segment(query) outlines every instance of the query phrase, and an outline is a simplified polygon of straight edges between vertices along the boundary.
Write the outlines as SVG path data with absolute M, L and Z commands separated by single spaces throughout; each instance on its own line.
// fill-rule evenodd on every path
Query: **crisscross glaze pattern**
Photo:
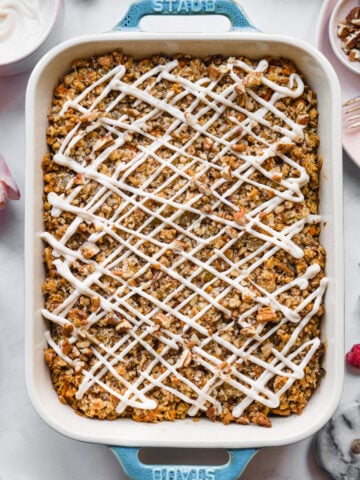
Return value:
M 266 59 L 253 61 L 243 58 L 214 58 L 206 62 L 181 56 L 174 58 L 159 57 L 154 61 L 124 62 L 106 69 L 89 84 L 69 91 L 52 114 L 56 121 L 70 120 L 65 133 L 57 137 L 51 162 L 57 172 L 58 188 L 45 188 L 47 205 L 45 241 L 49 273 L 66 293 L 56 303 L 44 288 L 46 301 L 42 314 L 53 325 L 46 337 L 52 355 L 46 359 L 50 365 L 55 357 L 64 371 L 76 378 L 62 398 L 81 403 L 98 396 L 100 410 L 107 404 L 113 405 L 112 417 L 138 411 L 136 419 L 154 420 L 150 413 L 175 404 L 192 417 L 204 412 L 210 417 L 247 422 L 247 409 L 253 405 L 262 413 L 281 407 L 281 400 L 297 380 L 303 379 L 311 360 L 319 373 L 318 357 L 321 346 L 318 327 L 327 280 L 323 275 L 324 253 L 318 241 L 320 218 L 317 211 L 318 169 L 309 167 L 308 158 L 317 163 L 313 109 L 316 99 L 292 64 Z

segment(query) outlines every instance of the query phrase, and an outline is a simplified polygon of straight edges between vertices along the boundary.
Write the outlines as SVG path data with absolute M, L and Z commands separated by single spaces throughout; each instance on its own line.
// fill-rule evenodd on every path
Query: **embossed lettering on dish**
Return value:
M 195 467 L 187 469 L 178 467 L 170 468 L 164 468 L 166 467 L 153 470 L 152 480 L 215 480 L 215 470 L 211 468 L 195 468 Z
M 167 11 L 170 13 L 197 13 L 201 11 L 211 12 L 215 11 L 215 0 L 153 0 L 152 4 L 154 12 L 159 13 Z

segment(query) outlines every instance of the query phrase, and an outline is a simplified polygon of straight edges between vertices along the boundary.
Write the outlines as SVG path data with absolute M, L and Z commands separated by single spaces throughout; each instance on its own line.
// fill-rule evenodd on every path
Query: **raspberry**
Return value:
M 350 365 L 357 368 L 360 368 L 360 344 L 355 344 L 352 348 L 346 355 L 346 360 L 348 363 Z

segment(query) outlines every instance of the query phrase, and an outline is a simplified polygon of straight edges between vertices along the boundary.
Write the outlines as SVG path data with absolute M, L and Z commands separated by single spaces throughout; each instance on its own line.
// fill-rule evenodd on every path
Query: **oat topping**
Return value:
M 269 414 L 287 415 L 301 412 L 323 373 L 320 364 L 323 348 L 318 334 L 327 280 L 324 276 L 325 253 L 319 242 L 318 188 L 319 174 L 316 97 L 292 63 L 284 59 L 210 58 L 204 60 L 184 55 L 136 60 L 119 52 L 96 58 L 78 61 L 55 90 L 48 131 L 49 154 L 44 157 L 44 256 L 47 275 L 43 288 L 45 303 L 42 313 L 49 323 L 45 356 L 60 400 L 73 406 L 79 413 L 98 418 L 131 417 L 138 421 L 156 421 L 204 415 L 228 423 L 271 425 Z

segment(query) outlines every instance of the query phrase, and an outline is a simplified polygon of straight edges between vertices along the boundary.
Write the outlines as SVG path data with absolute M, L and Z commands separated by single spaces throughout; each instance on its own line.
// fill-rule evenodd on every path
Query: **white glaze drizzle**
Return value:
M 80 296 L 99 296 L 92 286 L 102 286 L 100 279 L 104 274 L 115 279 L 122 285 L 107 299 L 100 295 L 100 310 L 89 315 L 87 329 L 113 310 L 133 326 L 111 349 L 102 343 L 90 346 L 97 361 L 89 371 L 81 370 L 84 377 L 75 396 L 79 399 L 96 383 L 119 399 L 117 410 L 119 414 L 128 406 L 144 409 L 156 409 L 156 402 L 145 395 L 156 386 L 170 392 L 191 405 L 189 415 L 195 415 L 212 404 L 220 415 L 222 406 L 212 393 L 225 381 L 244 394 L 244 399 L 234 408 L 233 415 L 238 418 L 255 399 L 271 408 L 278 407 L 281 395 L 297 380 L 303 377 L 304 369 L 320 345 L 318 338 L 307 341 L 294 351 L 295 342 L 302 330 L 319 310 L 328 280 L 323 277 L 318 288 L 307 296 L 294 311 L 277 301 L 280 294 L 297 287 L 304 291 L 310 282 L 321 270 L 317 264 L 308 267 L 305 273 L 271 293 L 245 279 L 265 261 L 281 249 L 300 259 L 305 252 L 291 240 L 308 223 L 320 223 L 320 216 L 309 215 L 278 232 L 261 222 L 261 215 L 270 213 L 285 201 L 303 202 L 301 188 L 309 181 L 305 169 L 277 149 L 277 143 L 270 143 L 253 132 L 253 125 L 258 123 L 276 132 L 280 142 L 302 141 L 304 128 L 289 118 L 274 105 L 284 97 L 299 98 L 305 89 L 299 74 L 291 74 L 288 86 L 280 86 L 263 76 L 260 81 L 274 92 L 267 102 L 248 87 L 246 93 L 262 106 L 255 112 L 250 112 L 234 103 L 236 95 L 233 84 L 219 94 L 214 91 L 218 81 L 204 78 L 194 83 L 172 73 L 179 63 L 175 60 L 160 65 L 141 76 L 131 85 L 121 80 L 127 71 L 123 65 L 116 67 L 82 92 L 76 99 L 64 103 L 60 116 L 70 108 L 87 115 L 110 93 L 119 93 L 106 109 L 105 114 L 84 130 L 77 124 L 63 141 L 53 161 L 83 176 L 85 183 L 96 181 L 100 188 L 85 207 L 74 206 L 73 202 L 81 192 L 82 186 L 75 187 L 67 196 L 50 193 L 48 197 L 54 217 L 70 211 L 75 217 L 60 240 L 45 231 L 41 238 L 52 247 L 56 271 L 73 286 L 73 292 L 54 311 L 42 310 L 43 317 L 61 326 L 70 322 L 67 315 Z M 185 203 L 176 201 L 177 197 L 187 191 L 190 182 L 196 182 L 201 186 L 199 179 L 209 168 L 222 169 L 216 161 L 230 152 L 244 161 L 232 174 L 236 181 L 223 197 L 217 190 L 226 180 L 221 178 L 210 187 L 215 200 L 213 211 L 222 203 L 236 212 L 238 208 L 226 199 L 244 183 L 273 192 L 275 196 L 247 214 L 244 226 L 199 210 L 195 206 L 204 193 L 196 194 Z M 165 299 L 159 300 L 147 292 L 144 285 L 130 287 L 126 281 L 111 271 L 135 253 L 145 264 L 132 276 L 139 279 L 170 247 L 180 255 L 171 268 L 159 263 L 159 269 L 180 283 Z M 99 232 L 92 235 L 88 242 L 96 243 L 104 234 L 112 237 L 120 247 L 99 264 L 84 257 L 81 249 L 75 251 L 67 247 L 67 243 L 83 221 L 100 227 Z M 256 304 L 227 325 L 221 332 L 210 333 L 198 322 L 212 307 L 230 317 L 231 312 L 220 303 L 233 289 L 250 297 Z M 263 306 L 271 306 L 273 312 L 280 312 L 282 318 L 271 330 L 264 332 L 264 324 L 257 325 L 255 335 L 238 348 L 223 337 L 222 333 L 234 326 L 235 320 L 243 327 L 249 326 L 247 319 Z M 159 311 L 183 321 L 185 333 L 190 327 L 206 338 L 189 350 L 182 337 L 161 326 L 159 337 L 165 348 L 158 354 L 145 339 L 159 329 L 152 320 Z M 98 154 L 94 149 L 88 159 L 81 164 L 71 157 L 71 151 L 83 137 L 101 125 L 113 136 L 114 142 Z M 137 154 L 127 163 L 118 163 L 112 177 L 100 173 L 98 168 L 112 152 L 130 140 L 134 132 L 153 142 L 145 147 L 139 145 Z M 126 355 L 138 344 L 151 354 L 152 360 L 145 370 L 138 372 L 138 378 L 130 385 L 113 366 L 126 360 Z M 162 167 L 173 171 L 164 184 L 150 192 L 146 189 L 155 180 L 159 170 L 150 175 L 141 188 L 133 187 L 125 180 L 142 164 L 151 157 Z M 296 176 L 277 180 L 278 188 L 271 188 L 250 178 L 256 170 L 273 181 L 272 173 L 263 168 L 264 161 L 276 154 L 297 172 Z M 269 363 L 252 353 L 288 321 L 296 326 L 282 351 L 272 348 L 273 359 Z M 224 253 L 246 232 L 264 242 L 257 250 L 234 264 Z M 133 108 L 144 102 L 152 107 L 149 113 L 132 122 L 126 113 L 115 119 L 105 116 L 126 96 L 133 97 Z M 179 372 L 189 355 L 199 365 L 213 375 L 201 389 Z M 238 236 L 219 249 L 205 262 L 195 256 L 203 247 L 222 235 L 227 227 L 237 229 Z M 220 138 L 210 134 L 208 129 L 228 107 L 247 116 L 241 123 L 234 115 L 229 117 L 234 126 Z M 168 93 L 164 101 L 156 98 L 150 92 L 152 85 L 144 89 L 138 88 L 150 77 L 156 82 L 163 80 L 181 85 L 183 89 L 179 94 Z M 211 161 L 188 153 L 187 149 L 201 135 L 210 138 L 220 150 Z M 265 147 L 257 157 L 234 152 L 231 146 L 246 134 L 250 134 Z M 178 240 L 194 239 L 197 246 L 189 250 L 177 250 L 176 244 L 165 243 L 155 237 L 165 227 L 176 228 Z M 157 118 L 162 112 L 172 116 L 172 122 L 161 139 L 148 132 L 147 121 Z M 123 202 L 110 219 L 97 216 L 97 210 L 114 192 Z M 196 227 L 206 217 L 218 223 L 220 231 L 211 238 L 204 239 L 196 234 Z M 120 222 L 139 208 L 150 216 L 137 230 L 128 229 Z M 213 341 L 231 353 L 225 360 L 230 369 L 223 373 L 220 360 L 206 351 L 205 347 Z M 154 217 L 160 224 L 150 234 L 151 242 L 159 249 L 151 258 L 138 248 L 149 240 L 149 234 L 142 233 Z M 179 131 L 184 124 L 193 128 L 194 134 L 182 148 L 171 143 L 173 133 Z M 70 271 L 73 260 L 92 265 L 96 268 L 84 281 L 80 280 Z M 257 380 L 247 377 L 237 368 L 245 359 L 265 369 Z M 253 67 L 237 59 L 228 59 L 228 73 L 235 83 L 242 83 L 233 67 L 253 73 Z M 135 293 L 153 303 L 153 309 L 147 314 L 141 313 L 128 302 Z M 180 312 L 196 296 L 207 302 L 192 318 Z M 193 394 L 189 397 L 163 382 L 171 374 L 190 388 Z M 199 217 L 186 231 L 176 222 L 186 210 Z M 47 343 L 70 365 L 76 368 L 76 362 L 67 356 L 47 331 Z M 116 392 L 101 380 L 109 371 L 124 389 L 124 394 Z M 188 278 L 181 276 L 176 269 L 188 260 L 198 267 Z M 169 307 L 168 302 L 186 287 L 193 292 L 174 308 Z M 275 393 L 266 385 L 277 374 L 286 378 L 284 386 Z M 212 279 L 200 289 L 193 281 L 202 270 L 210 271 Z M 104 87 L 88 110 L 80 103 L 98 86 Z M 196 98 L 185 113 L 175 106 L 189 92 Z M 171 199 L 158 194 L 177 179 L 180 187 Z M 209 287 L 220 281 L 226 286 L 214 296 L 207 293 Z M 177 362 L 171 365 L 165 357 L 172 350 L 180 351 Z M 212 264 L 219 258 L 230 268 L 220 273 Z M 264 118 L 268 112 L 282 121 L 282 126 L 272 124 Z M 144 205 L 148 199 L 156 201 L 162 205 L 154 212 Z M 156 364 L 165 366 L 165 372 L 155 378 L 151 373 Z M 203 166 L 194 178 L 185 171 L 195 164 Z M 165 160 L 156 152 L 164 146 L 173 154 Z M 267 72 L 268 63 L 261 59 L 254 71 Z M 168 218 L 161 215 L 168 205 L 176 210 Z M 189 160 L 183 168 L 174 162 L 182 156 Z M 306 316 L 300 316 L 301 311 L 312 302 L 312 308 Z M 201 125 L 197 119 L 211 113 L 205 125 Z M 79 338 L 76 328 L 69 341 L 74 344 Z M 242 131 L 237 138 L 230 140 L 240 127 Z M 126 238 L 113 230 L 125 233 Z M 71 180 L 67 189 L 74 187 Z M 235 270 L 237 278 L 230 276 Z

